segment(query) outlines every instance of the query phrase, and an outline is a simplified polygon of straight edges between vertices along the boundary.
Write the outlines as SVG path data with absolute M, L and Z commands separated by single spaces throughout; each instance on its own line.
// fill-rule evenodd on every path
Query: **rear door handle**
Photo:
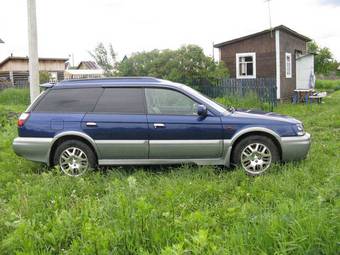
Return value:
M 165 128 L 165 124 L 161 123 L 154 123 L 154 128 Z
M 87 121 L 86 126 L 91 127 L 95 127 L 98 125 L 94 122 L 88 122 Z

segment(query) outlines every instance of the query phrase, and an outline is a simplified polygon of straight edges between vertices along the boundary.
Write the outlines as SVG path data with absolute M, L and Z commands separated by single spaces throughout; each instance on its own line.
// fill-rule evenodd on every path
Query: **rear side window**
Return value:
M 145 105 L 144 92 L 142 88 L 106 88 L 103 93 L 98 102 L 95 108 L 94 112 L 103 113 L 129 114 L 144 114 L 146 113 L 145 109 Z
M 34 112 L 58 112 L 62 113 L 88 112 L 92 111 L 98 99 L 102 92 L 102 88 L 81 88 L 77 89 L 57 89 L 51 90 L 41 99 L 36 107 L 35 106 Z

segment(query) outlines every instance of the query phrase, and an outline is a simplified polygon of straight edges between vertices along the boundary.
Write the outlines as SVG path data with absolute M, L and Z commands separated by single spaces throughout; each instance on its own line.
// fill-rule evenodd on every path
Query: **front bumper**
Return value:
M 308 132 L 306 134 L 302 136 L 288 137 L 282 137 L 281 140 L 282 157 L 282 161 L 292 161 L 304 159 L 307 155 L 310 147 L 311 141 L 311 136 Z
M 30 160 L 35 161 L 41 162 L 48 163 L 48 157 L 50 149 L 50 147 L 52 143 L 52 138 L 46 138 L 18 137 L 16 138 L 15 138 L 12 145 L 14 152 L 18 155 Z

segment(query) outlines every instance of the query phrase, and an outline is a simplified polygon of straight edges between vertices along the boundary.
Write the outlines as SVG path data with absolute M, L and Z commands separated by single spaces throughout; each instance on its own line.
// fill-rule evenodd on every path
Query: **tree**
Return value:
M 108 48 L 107 50 L 105 46 L 103 43 L 99 43 L 96 47 L 93 52 L 89 51 L 89 53 L 95 61 L 104 71 L 104 75 L 107 76 L 112 76 L 113 74 L 113 70 L 115 66 L 116 62 L 116 53 L 114 52 L 112 44 L 109 44 Z
M 336 71 L 337 65 L 337 63 L 333 57 L 333 56 L 329 48 L 325 47 L 321 48 L 317 45 L 315 41 L 313 41 L 308 44 L 308 52 L 310 53 L 314 53 L 316 54 L 315 59 L 315 72 L 318 74 L 328 75 L 331 71 Z
M 183 83 L 190 85 L 198 85 L 207 82 L 215 84 L 218 79 L 226 76 L 229 74 L 227 69 L 222 62 L 217 64 L 212 58 L 205 55 L 202 48 L 196 45 L 187 45 L 175 50 L 165 49 L 167 50 L 154 50 L 147 52 L 140 52 L 132 54 L 131 58 L 126 58 L 116 66 L 116 74 L 120 76 L 151 76 L 155 77 Z
M 46 71 L 40 71 L 39 74 L 39 80 L 40 84 L 42 84 L 50 82 L 50 81 L 52 77 L 50 73 Z

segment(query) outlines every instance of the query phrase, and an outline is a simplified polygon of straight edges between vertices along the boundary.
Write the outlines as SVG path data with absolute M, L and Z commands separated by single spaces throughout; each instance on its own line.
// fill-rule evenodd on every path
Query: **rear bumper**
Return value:
M 291 161 L 304 159 L 307 155 L 310 147 L 311 141 L 311 136 L 308 132 L 306 134 L 302 136 L 288 137 L 282 137 L 281 140 L 282 157 L 282 161 Z
M 42 138 L 22 137 L 19 137 L 15 138 L 12 145 L 14 152 L 18 155 L 30 160 L 35 161 L 41 162 L 48 163 L 48 157 L 50 149 L 50 147 L 52 143 L 52 138 Z

